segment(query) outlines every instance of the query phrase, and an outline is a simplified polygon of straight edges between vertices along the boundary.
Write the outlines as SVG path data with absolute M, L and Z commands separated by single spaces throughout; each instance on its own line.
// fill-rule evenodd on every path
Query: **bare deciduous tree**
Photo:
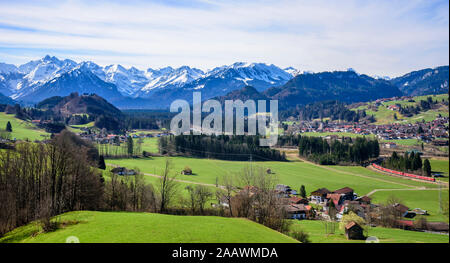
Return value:
M 171 202 L 173 197 L 176 195 L 176 191 L 178 186 L 178 184 L 176 180 L 176 174 L 170 175 L 171 169 L 171 163 L 169 159 L 166 159 L 163 171 L 159 179 L 158 189 L 159 197 L 159 209 L 161 213 L 164 213 Z

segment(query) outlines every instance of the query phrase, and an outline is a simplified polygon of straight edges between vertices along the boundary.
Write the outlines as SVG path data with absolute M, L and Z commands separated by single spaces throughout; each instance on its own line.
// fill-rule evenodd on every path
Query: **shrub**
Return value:
M 290 236 L 295 239 L 301 242 L 302 243 L 311 243 L 310 239 L 309 238 L 309 234 L 302 229 L 298 229 L 300 230 L 294 230 L 290 232 L 289 231 L 289 236 Z

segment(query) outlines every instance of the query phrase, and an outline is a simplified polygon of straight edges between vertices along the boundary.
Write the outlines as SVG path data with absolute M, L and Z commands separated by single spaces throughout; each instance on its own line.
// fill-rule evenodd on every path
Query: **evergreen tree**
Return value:
M 418 170 L 422 168 L 422 161 L 419 153 L 418 153 L 414 155 L 413 166 L 413 170 Z
M 301 185 L 299 194 L 302 198 L 306 198 L 307 197 L 306 190 L 304 185 Z
M 127 139 L 127 151 L 129 156 L 133 155 L 133 140 L 131 136 L 130 135 Z
M 100 155 L 98 164 L 98 168 L 104 170 L 106 169 L 106 166 L 103 155 Z
M 427 159 L 426 158 L 423 164 L 423 170 L 427 176 L 431 176 L 431 165 L 429 160 Z
M 6 127 L 6 131 L 8 132 L 12 132 L 12 126 L 10 122 L 8 120 Z

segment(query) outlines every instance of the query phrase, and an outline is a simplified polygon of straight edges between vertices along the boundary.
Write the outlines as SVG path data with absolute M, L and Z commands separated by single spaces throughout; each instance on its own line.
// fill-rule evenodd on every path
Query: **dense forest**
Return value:
M 213 158 L 227 160 L 234 160 L 247 161 L 251 158 L 254 160 L 259 160 L 264 161 L 268 160 L 275 161 L 285 161 L 286 159 L 285 154 L 268 147 L 259 147 L 259 136 L 227 136 L 185 135 L 180 135 L 178 136 L 170 136 L 160 137 L 159 142 L 159 150 L 161 154 L 195 156 L 205 158 Z
M 332 120 L 342 120 L 350 122 L 357 122 L 367 117 L 366 112 L 363 110 L 353 111 L 348 109 L 344 103 L 337 101 L 322 101 L 304 105 L 299 105 L 280 112 L 280 118 L 285 119 L 291 116 L 298 116 L 300 120 L 309 121 L 315 119 L 320 119 L 329 118 Z
M 411 153 L 405 152 L 403 156 L 397 154 L 397 152 L 393 152 L 391 156 L 383 161 L 382 166 L 386 168 L 410 173 L 414 173 L 422 175 L 431 176 L 431 165 L 428 159 L 426 159 L 423 162 L 419 152 L 415 153 L 412 151 Z
M 365 138 L 361 138 L 351 139 L 351 141 L 344 141 L 342 142 L 338 140 L 326 141 L 328 140 L 318 137 L 310 137 L 302 136 L 299 143 L 299 155 L 317 163 L 324 165 L 331 165 L 343 163 L 354 163 L 361 164 L 373 158 L 377 158 L 379 156 L 380 148 L 377 140 L 369 140 Z

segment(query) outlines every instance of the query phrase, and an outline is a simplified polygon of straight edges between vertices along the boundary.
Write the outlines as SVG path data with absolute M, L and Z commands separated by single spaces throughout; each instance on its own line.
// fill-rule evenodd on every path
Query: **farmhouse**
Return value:
M 306 219 L 311 217 L 311 213 L 312 207 L 308 205 L 300 204 L 291 204 L 286 207 L 287 215 L 288 213 L 288 218 L 295 219 Z
M 307 205 L 308 204 L 308 200 L 306 198 L 302 198 L 295 196 L 289 198 L 289 203 L 294 204 L 303 204 Z
M 342 196 L 342 200 L 349 200 L 351 201 L 357 198 L 356 194 L 354 194 L 354 190 L 353 189 L 348 187 L 345 187 L 334 191 L 333 194 L 338 194 Z
M 326 202 L 327 194 L 331 193 L 328 189 L 324 188 L 321 188 L 314 191 L 310 193 L 311 202 L 318 203 L 322 203 Z
M 403 217 L 408 218 L 412 218 L 416 216 L 416 213 L 408 210 L 410 209 L 406 206 L 402 204 L 398 203 L 397 203 L 393 205 L 393 208 Z

